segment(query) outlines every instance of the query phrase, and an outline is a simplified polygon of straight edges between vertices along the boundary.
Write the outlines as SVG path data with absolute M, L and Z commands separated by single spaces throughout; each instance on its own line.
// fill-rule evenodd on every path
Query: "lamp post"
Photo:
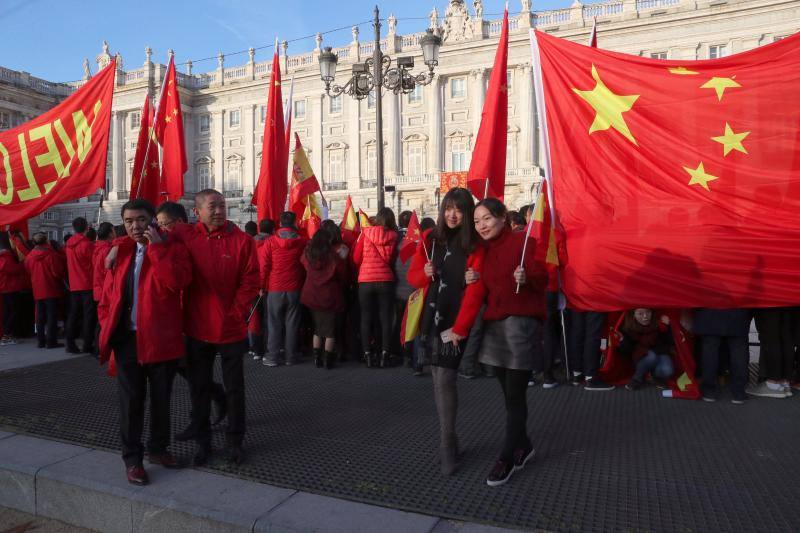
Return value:
M 435 66 L 437 66 L 442 39 L 430 28 L 420 41 L 424 62 L 429 71 L 418 74 L 408 72 L 415 66 L 413 57 L 398 57 L 395 66 L 391 57 L 382 53 L 380 45 L 380 30 L 381 26 L 378 6 L 374 10 L 374 18 L 373 25 L 375 32 L 373 55 L 362 63 L 357 63 L 352 66 L 352 75 L 344 85 L 333 84 L 336 72 L 338 57 L 330 47 L 325 47 L 319 57 L 321 78 L 325 85 L 325 92 L 331 97 L 337 97 L 344 93 L 360 100 L 368 97 L 371 91 L 375 90 L 376 136 L 376 175 L 379 210 L 385 206 L 384 195 L 384 166 L 382 118 L 382 87 L 396 94 L 412 92 L 417 85 L 428 85 L 433 79 Z

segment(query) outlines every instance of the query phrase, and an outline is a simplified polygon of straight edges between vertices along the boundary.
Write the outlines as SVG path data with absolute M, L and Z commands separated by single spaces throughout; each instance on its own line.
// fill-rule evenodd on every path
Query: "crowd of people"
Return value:
M 556 268 L 538 259 L 537 243 L 528 230 L 530 207 L 510 212 L 501 201 L 489 197 L 476 203 L 468 190 L 455 187 L 442 198 L 437 220 L 423 218 L 413 255 L 404 261 L 399 251 L 409 240 L 406 234 L 412 215 L 383 208 L 359 231 L 349 231 L 326 219 L 310 238 L 289 210 L 274 221 L 249 222 L 242 231 L 228 219 L 224 196 L 211 188 L 196 193 L 192 225 L 182 204 L 166 202 L 156 207 L 143 200 L 131 200 L 121 208 L 121 225 L 104 222 L 92 229 L 84 218 L 76 218 L 63 246 L 36 232 L 28 242 L 19 234 L 0 233 L 0 293 L 2 297 L 2 346 L 35 331 L 39 348 L 96 355 L 118 378 L 121 449 L 130 483 L 149 483 L 142 461 L 173 468 L 184 465 L 171 454 L 170 397 L 175 373 L 187 380 L 191 396 L 190 424 L 174 437 L 196 442 L 193 464 L 204 465 L 212 455 L 211 424 L 226 418 L 226 459 L 236 465 L 245 460 L 243 444 L 246 431 L 244 357 L 253 358 L 267 367 L 298 364 L 308 352 L 317 368 L 329 370 L 349 360 L 377 369 L 407 364 L 418 377 L 429 367 L 440 430 L 439 451 L 441 474 L 454 475 L 462 459 L 457 436 L 458 380 L 486 375 L 498 379 L 506 410 L 506 430 L 501 452 L 485 480 L 491 487 L 505 483 L 535 455 L 527 431 L 527 388 L 540 383 L 545 390 L 564 382 L 592 391 L 609 391 L 615 387 L 604 379 L 603 354 L 612 344 L 617 358 L 629 363 L 624 386 L 633 392 L 649 384 L 660 388 L 676 378 L 676 333 L 690 339 L 700 368 L 702 400 L 716 401 L 721 374 L 729 382 L 733 403 L 743 403 L 747 395 L 786 399 L 798 388 L 796 355 L 800 339 L 800 308 L 748 310 L 697 309 L 677 315 L 647 308 L 627 310 L 611 321 L 606 313 L 563 309 Z M 417 338 L 402 345 L 400 332 L 408 298 L 420 288 L 424 297 Z M 748 389 L 748 336 L 753 315 L 759 334 L 761 383 Z M 150 404 L 150 435 L 145 449 L 142 438 L 147 390 Z M 215 357 L 221 357 L 222 385 L 213 381 Z M 59 343 L 59 324 L 63 324 L 64 344 Z

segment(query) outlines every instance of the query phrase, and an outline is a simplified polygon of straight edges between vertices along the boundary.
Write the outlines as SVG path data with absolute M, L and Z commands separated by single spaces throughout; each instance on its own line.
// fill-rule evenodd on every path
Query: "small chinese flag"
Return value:
M 174 57 L 171 56 L 156 116 L 155 135 L 163 149 L 161 175 L 161 191 L 165 200 L 177 201 L 184 196 L 184 184 L 183 177 L 188 168 L 184 138 L 182 114 L 176 72 L 174 62 Z
M 413 211 L 409 221 L 406 233 L 401 243 L 399 254 L 400 259 L 404 264 L 414 254 L 417 244 L 422 237 L 421 229 L 417 215 L 415 211 Z
M 130 193 L 130 199 L 142 198 L 147 200 L 156 206 L 162 201 L 161 190 L 161 181 L 157 142 L 155 138 L 153 109 L 150 105 L 150 99 L 147 95 L 141 112 L 140 127 L 132 171 Z

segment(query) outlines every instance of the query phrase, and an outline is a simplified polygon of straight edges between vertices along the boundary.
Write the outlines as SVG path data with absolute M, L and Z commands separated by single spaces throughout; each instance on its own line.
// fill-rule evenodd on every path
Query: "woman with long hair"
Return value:
M 358 289 L 361 316 L 360 325 L 362 349 L 367 367 L 379 366 L 384 367 L 388 362 L 392 343 L 391 339 L 395 276 L 393 268 L 398 231 L 393 210 L 384 207 L 380 209 L 375 217 L 375 225 L 363 228 L 353 251 L 353 261 L 359 266 Z M 371 342 L 375 329 L 375 319 L 379 324 L 381 349 L 379 360 L 376 356 Z
M 450 476 L 456 469 L 458 450 L 456 430 L 457 399 L 457 374 L 462 355 L 458 345 L 451 341 L 451 332 L 458 331 L 465 337 L 474 318 L 474 311 L 480 304 L 464 305 L 470 298 L 475 299 L 479 297 L 477 284 L 469 285 L 465 290 L 465 276 L 478 276 L 483 266 L 483 248 L 478 246 L 478 238 L 472 222 L 474 203 L 471 193 L 463 188 L 454 188 L 447 192 L 441 203 L 437 224 L 433 229 L 425 233 L 417 247 L 407 275 L 409 283 L 418 288 L 427 287 L 420 330 L 421 339 L 430 355 L 435 399 L 440 427 L 440 459 L 442 475 Z
M 307 272 L 301 294 L 301 303 L 310 309 L 314 328 L 312 345 L 315 363 L 318 368 L 324 366 L 327 370 L 333 367 L 335 356 L 335 346 L 337 315 L 344 307 L 343 287 L 345 278 L 344 260 L 332 249 L 330 233 L 320 230 L 315 233 L 301 257 L 301 263 Z
M 545 291 L 548 277 L 544 263 L 535 259 L 536 241 L 524 232 L 513 232 L 507 220 L 507 209 L 498 199 L 488 198 L 477 203 L 474 212 L 475 230 L 486 245 L 485 263 L 492 266 L 485 269 L 475 284 L 481 294 L 480 301 L 486 303 L 484 314 L 484 335 L 479 354 L 479 362 L 494 368 L 503 392 L 506 409 L 506 427 L 505 442 L 499 458 L 487 477 L 487 485 L 494 486 L 503 485 L 515 471 L 521 470 L 535 453 L 527 433 L 527 403 L 526 394 L 529 377 L 535 361 L 541 357 L 543 320 L 546 316 Z M 456 341 L 462 340 L 463 332 L 454 328 L 453 335 Z

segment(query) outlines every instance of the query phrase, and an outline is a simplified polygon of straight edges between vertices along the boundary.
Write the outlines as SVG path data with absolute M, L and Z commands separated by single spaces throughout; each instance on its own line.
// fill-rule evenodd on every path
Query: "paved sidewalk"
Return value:
M 81 355 L 75 355 L 66 353 L 63 347 L 51 349 L 40 349 L 36 348 L 36 339 L 21 339 L 17 345 L 5 346 L 0 346 L 0 372 L 13 369 L 22 368 L 75 358 L 82 357 Z

